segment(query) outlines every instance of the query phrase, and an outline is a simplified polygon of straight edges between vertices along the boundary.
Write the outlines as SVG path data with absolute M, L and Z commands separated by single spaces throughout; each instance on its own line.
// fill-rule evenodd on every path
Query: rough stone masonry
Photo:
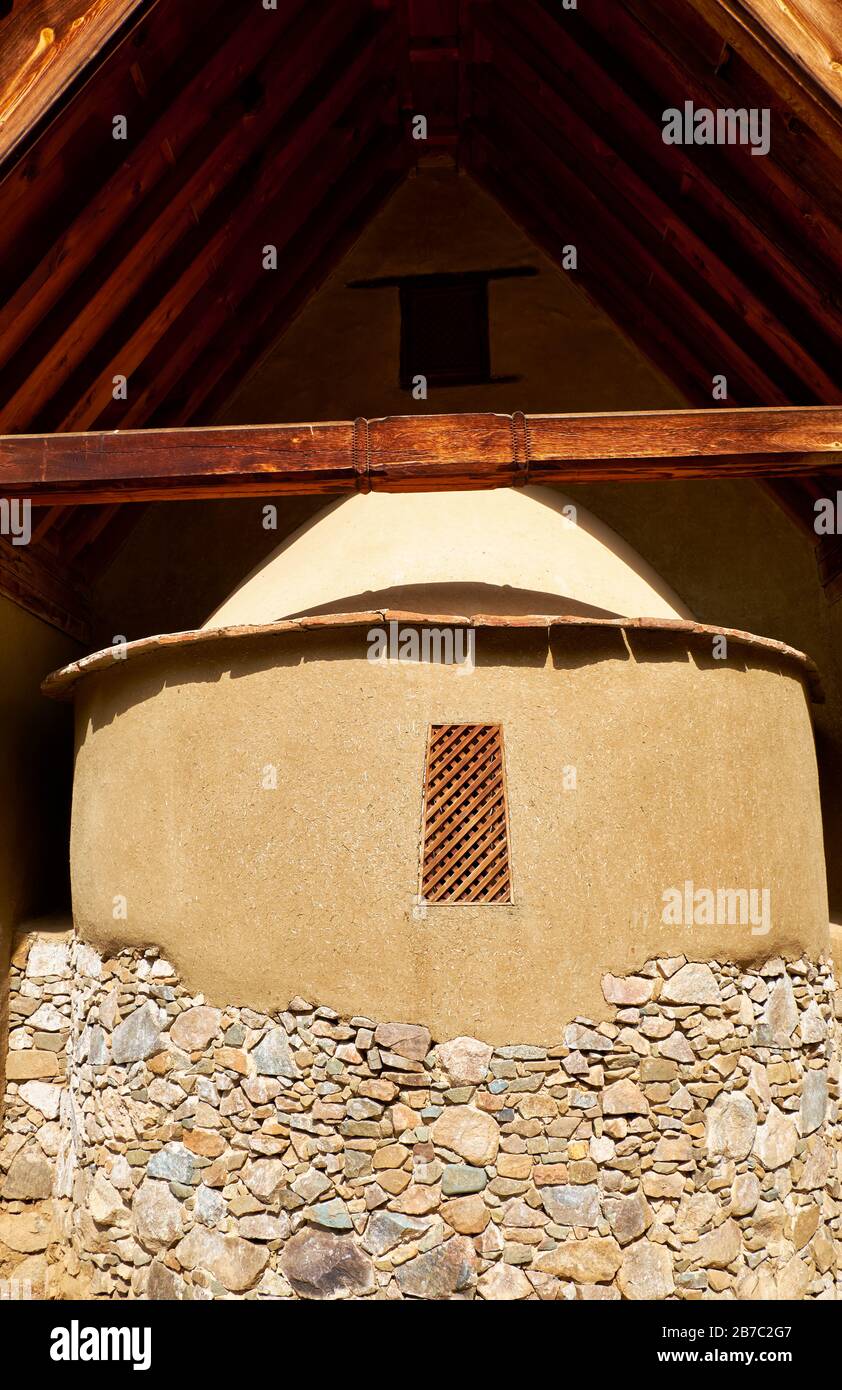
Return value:
M 634 976 L 602 980 L 612 1021 L 560 1020 L 558 1045 L 496 1047 L 466 1036 L 437 1044 L 419 1024 L 340 1017 L 330 1009 L 296 997 L 278 1017 L 192 998 L 155 948 L 105 959 L 71 936 L 55 939 L 26 938 L 13 955 L 5 1121 L 0 1149 L 0 1277 L 39 1296 L 168 1299 L 277 1298 L 474 1299 L 831 1299 L 842 1296 L 838 1021 L 842 1009 L 829 962 L 773 959 L 756 969 L 674 958 L 645 962 Z

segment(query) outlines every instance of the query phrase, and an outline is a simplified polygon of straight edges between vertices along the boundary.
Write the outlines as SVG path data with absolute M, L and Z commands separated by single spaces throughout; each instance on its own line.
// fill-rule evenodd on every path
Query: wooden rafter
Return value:
M 0 592 L 37 617 L 84 644 L 89 643 L 91 633 L 90 612 L 83 582 L 74 567 L 37 544 L 16 546 L 5 538 L 0 538 Z
M 61 96 L 145 0 L 90 0 L 80 5 L 79 0 L 42 0 L 38 5 L 16 6 L 0 27 L 0 159 L 7 157 L 17 144 Z
M 839 135 L 839 104 L 842 99 L 842 74 L 839 67 L 842 50 L 842 17 L 837 0 L 689 0 L 693 7 L 777 87 L 803 119 L 815 121 L 817 107 Z

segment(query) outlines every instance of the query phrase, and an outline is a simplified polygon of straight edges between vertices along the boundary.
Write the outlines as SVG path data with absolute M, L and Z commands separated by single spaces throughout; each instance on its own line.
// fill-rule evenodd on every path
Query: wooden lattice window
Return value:
M 505 904 L 512 902 L 508 823 L 502 729 L 499 725 L 431 725 L 428 741 L 424 795 L 421 878 L 421 899 L 428 902 Z

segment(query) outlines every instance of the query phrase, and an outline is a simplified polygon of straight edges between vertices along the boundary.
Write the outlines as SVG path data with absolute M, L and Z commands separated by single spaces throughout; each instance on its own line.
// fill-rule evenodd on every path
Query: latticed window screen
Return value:
M 425 782 L 421 882 L 421 896 L 424 901 L 446 903 L 511 903 L 511 886 L 508 825 L 502 731 L 498 725 L 460 725 L 444 724 L 431 726 L 428 745 Z

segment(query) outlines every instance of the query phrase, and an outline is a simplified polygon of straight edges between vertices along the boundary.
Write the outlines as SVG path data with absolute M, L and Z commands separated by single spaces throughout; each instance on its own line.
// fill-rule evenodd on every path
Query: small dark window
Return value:
M 428 741 L 424 793 L 421 876 L 421 896 L 424 901 L 439 903 L 507 904 L 512 902 L 509 854 L 509 840 L 502 730 L 499 725 L 460 725 L 441 724 L 431 726 Z
M 400 316 L 400 349 L 399 382 L 403 389 L 412 391 L 418 377 L 424 377 L 428 386 L 473 385 L 518 380 L 510 376 L 492 376 L 489 325 L 489 281 L 534 276 L 537 272 L 534 267 L 523 266 L 487 270 L 375 278 L 351 282 L 348 288 L 370 290 L 397 287 L 399 294 Z
M 411 390 L 414 378 L 424 376 L 430 386 L 487 383 L 490 379 L 490 357 L 488 311 L 488 287 L 486 278 L 447 276 L 438 281 L 432 277 L 405 281 L 400 287 L 401 333 L 400 354 L 400 386 Z

